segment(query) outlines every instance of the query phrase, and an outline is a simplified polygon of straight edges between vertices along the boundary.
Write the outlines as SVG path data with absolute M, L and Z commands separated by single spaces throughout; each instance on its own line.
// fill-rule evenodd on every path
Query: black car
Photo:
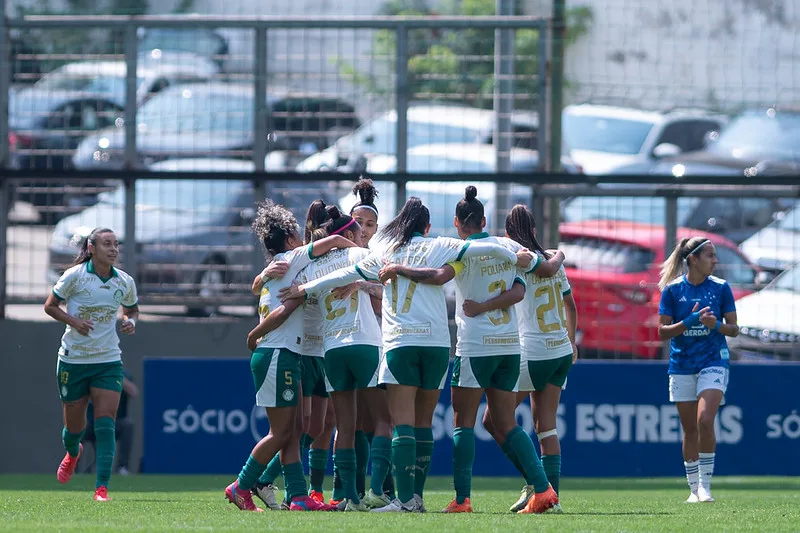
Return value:
M 137 168 L 144 168 L 155 162 L 173 158 L 200 157 L 229 157 L 251 159 L 254 140 L 253 88 L 249 85 L 225 83 L 197 83 L 169 87 L 143 104 L 137 111 Z M 267 119 L 268 150 L 307 151 L 326 147 L 332 131 L 351 131 L 358 127 L 359 123 L 353 105 L 334 97 L 307 95 L 290 95 L 282 97 L 271 96 L 267 98 Z M 79 146 L 73 159 L 74 166 L 79 169 L 122 169 L 125 139 L 124 126 L 121 122 L 86 138 Z

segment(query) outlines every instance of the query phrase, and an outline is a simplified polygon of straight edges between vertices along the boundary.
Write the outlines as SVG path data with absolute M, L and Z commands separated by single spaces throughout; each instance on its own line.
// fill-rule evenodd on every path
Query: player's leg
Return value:
M 366 478 L 367 468 L 370 457 L 370 437 L 364 427 L 371 425 L 369 419 L 369 411 L 363 398 L 363 390 L 357 391 L 357 405 L 358 413 L 356 423 L 355 437 L 356 465 L 356 489 L 361 498 L 366 492 Z
M 309 452 L 309 464 L 311 496 L 314 498 L 316 494 L 323 496 L 325 473 L 327 468 L 332 437 L 336 422 L 334 412 L 333 402 L 329 399 L 326 403 L 325 418 L 323 423 L 322 430 L 312 443 Z
M 67 483 L 73 475 L 82 451 L 81 441 L 86 427 L 86 414 L 89 397 L 88 381 L 82 374 L 84 365 L 73 365 L 59 361 L 57 375 L 63 414 L 62 442 L 67 453 L 62 460 L 57 471 L 57 478 L 60 483 Z
M 363 501 L 371 508 L 379 508 L 391 503 L 392 498 L 384 493 L 384 486 L 386 478 L 390 475 L 391 465 L 392 437 L 392 425 L 385 391 L 375 386 L 362 391 L 363 404 L 370 410 L 369 420 L 372 425 L 373 435 L 371 446 L 371 464 L 372 468 L 370 482 L 370 488 L 367 492 Z
M 728 380 L 728 369 L 721 367 L 711 367 L 702 370 L 698 377 L 698 391 L 697 420 L 699 441 L 698 446 L 699 473 L 698 500 L 702 502 L 715 502 L 711 493 L 711 481 L 714 469 L 716 441 L 714 427 L 714 422 L 720 406 L 723 402 Z
M 698 408 L 697 395 L 697 375 L 669 375 L 669 389 L 670 401 L 676 404 L 683 434 L 682 447 L 683 458 L 687 481 L 690 489 L 690 495 L 686 501 L 691 504 L 699 501 L 697 494 L 699 483 L 699 458 L 698 454 L 699 438 L 697 419 Z
M 94 499 L 98 501 L 105 501 L 109 499 L 107 493 L 112 471 L 116 449 L 115 421 L 122 389 L 123 373 L 121 362 L 94 365 L 90 383 L 89 393 L 93 405 L 94 421 L 94 429 L 96 441 L 96 489 Z
M 332 399 L 337 417 L 337 437 L 333 457 L 340 476 L 345 499 L 350 507 L 354 510 L 359 509 L 360 500 L 356 488 L 355 480 L 356 476 L 356 453 L 354 448 L 355 440 L 355 426 L 357 409 L 356 396 L 356 390 L 336 391 L 332 392 Z

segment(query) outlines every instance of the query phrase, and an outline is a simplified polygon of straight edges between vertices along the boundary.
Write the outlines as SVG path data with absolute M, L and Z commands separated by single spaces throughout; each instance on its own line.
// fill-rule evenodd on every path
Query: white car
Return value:
M 742 298 L 736 302 L 737 320 L 740 330 L 740 336 L 726 340 L 733 356 L 739 359 L 761 359 L 800 360 L 800 268 L 794 267 L 784 272 L 769 285 L 760 291 Z
M 710 115 L 701 111 L 673 111 L 665 113 L 601 105 L 580 104 L 567 106 L 563 112 L 563 144 L 571 159 L 588 175 L 602 175 L 611 173 L 616 167 L 649 162 L 662 158 L 702 149 L 709 134 L 720 129 L 725 121 L 722 117 Z
M 740 248 L 750 259 L 764 269 L 779 272 L 790 267 L 800 261 L 800 204 L 797 204 L 794 208 L 787 212 L 779 214 L 775 221 L 763 228 L 740 244 Z

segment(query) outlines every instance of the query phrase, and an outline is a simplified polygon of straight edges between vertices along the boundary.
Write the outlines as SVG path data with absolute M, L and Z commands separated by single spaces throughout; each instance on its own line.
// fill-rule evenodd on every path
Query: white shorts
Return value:
M 723 396 L 726 391 L 729 378 L 729 369 L 723 367 L 715 366 L 703 369 L 697 374 L 689 374 L 685 375 L 677 374 L 673 374 L 669 375 L 669 396 L 671 402 L 683 402 L 696 401 L 702 391 L 711 389 L 722 390 Z M 724 397 L 722 403 L 724 405 Z

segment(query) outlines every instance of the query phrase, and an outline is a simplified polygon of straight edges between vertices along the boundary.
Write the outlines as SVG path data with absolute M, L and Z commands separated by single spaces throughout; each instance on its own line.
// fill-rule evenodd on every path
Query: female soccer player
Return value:
M 670 401 L 676 403 L 683 431 L 683 455 L 687 479 L 691 492 L 687 502 L 714 502 L 710 489 L 714 466 L 716 441 L 714 430 L 714 423 L 719 407 L 723 402 L 729 375 L 729 353 L 725 336 L 736 337 L 739 331 L 733 294 L 727 282 L 712 275 L 718 262 L 715 247 L 709 239 L 697 236 L 690 239 L 682 239 L 662 266 L 659 287 L 662 291 L 658 332 L 660 340 L 670 339 L 669 386 Z M 685 275 L 680 275 L 684 265 L 688 271 Z
M 253 223 L 253 231 L 259 237 L 269 258 L 287 261 L 290 267 L 283 280 L 270 280 L 262 287 L 258 311 L 263 320 L 248 336 L 248 347 L 258 338 L 256 348 L 251 358 L 251 364 L 256 390 L 256 405 L 265 407 L 270 424 L 270 433 L 257 443 L 237 479 L 225 489 L 226 498 L 242 510 L 261 511 L 252 501 L 251 491 L 271 459 L 279 452 L 290 499 L 290 510 L 330 510 L 327 506 L 309 498 L 306 491 L 306 484 L 299 456 L 300 432 L 295 430 L 296 424 L 298 396 L 300 392 L 300 355 L 295 351 L 303 338 L 303 313 L 293 313 L 297 305 L 285 311 L 288 317 L 280 327 L 266 333 L 264 323 L 270 312 L 270 307 L 281 306 L 276 297 L 279 290 L 289 284 L 300 270 L 310 263 L 316 255 L 320 255 L 335 247 L 352 246 L 344 237 L 333 236 L 303 247 L 295 218 L 288 210 L 268 200 L 259 204 L 257 215 Z
M 63 409 L 64 427 L 62 431 L 62 441 L 67 452 L 60 464 L 57 473 L 58 482 L 65 483 L 71 479 L 82 450 L 81 440 L 86 426 L 86 410 L 90 398 L 93 405 L 96 446 L 96 489 L 94 495 L 95 501 L 109 501 L 108 489 L 116 447 L 115 434 L 115 421 L 124 379 L 119 340 L 116 330 L 117 314 L 121 305 L 124 311 L 120 331 L 129 335 L 134 334 L 139 313 L 136 287 L 133 279 L 127 273 L 113 267 L 118 255 L 118 242 L 113 231 L 107 228 L 96 228 L 85 239 L 72 267 L 66 270 L 55 285 L 44 306 L 44 310 L 49 316 L 67 325 L 58 354 L 57 376 Z M 63 301 L 66 305 L 66 311 L 60 307 Z
M 451 261 L 481 255 L 488 255 L 526 264 L 532 259 L 529 253 L 515 254 L 494 243 L 466 242 L 455 239 L 424 237 L 430 228 L 428 210 L 418 198 L 411 197 L 396 218 L 387 225 L 379 236 L 380 242 L 372 241 L 373 254 L 355 265 L 285 291 L 285 297 L 292 298 L 346 284 L 360 277 L 368 281 L 379 280 L 389 285 L 383 289 L 382 320 L 385 357 L 381 365 L 380 382 L 386 385 L 390 413 L 395 426 L 392 444 L 392 462 L 397 482 L 398 497 L 387 506 L 372 510 L 378 512 L 424 511 L 423 492 L 433 448 L 432 417 L 448 369 L 450 340 L 443 332 L 448 331 L 445 296 L 442 287 L 419 284 L 415 281 L 397 275 L 392 269 L 382 271 L 385 261 L 398 265 L 424 266 L 438 268 Z
M 517 398 L 517 406 L 523 401 L 529 392 L 534 423 L 542 454 L 541 460 L 546 477 L 556 493 L 559 492 L 561 453 L 556 426 L 556 415 L 562 389 L 565 385 L 568 373 L 577 356 L 575 337 L 577 322 L 577 309 L 563 265 L 556 272 L 543 268 L 539 264 L 524 275 L 528 288 L 522 301 L 516 305 L 518 316 L 522 353 Z M 538 256 L 545 257 L 549 256 L 536 239 L 536 227 L 534 215 L 523 205 L 516 205 L 506 218 L 506 235 L 525 248 L 536 251 Z M 533 481 L 519 465 L 517 458 L 507 447 L 501 446 L 504 452 L 526 478 L 520 499 L 509 509 L 513 512 L 536 512 L 527 504 L 536 505 L 531 498 L 536 491 Z M 492 413 L 487 411 L 484 416 L 484 426 L 498 442 Z M 494 307 L 494 302 L 488 301 L 482 306 L 472 305 L 472 312 L 486 311 Z M 562 512 L 559 502 L 551 508 L 555 512 Z

